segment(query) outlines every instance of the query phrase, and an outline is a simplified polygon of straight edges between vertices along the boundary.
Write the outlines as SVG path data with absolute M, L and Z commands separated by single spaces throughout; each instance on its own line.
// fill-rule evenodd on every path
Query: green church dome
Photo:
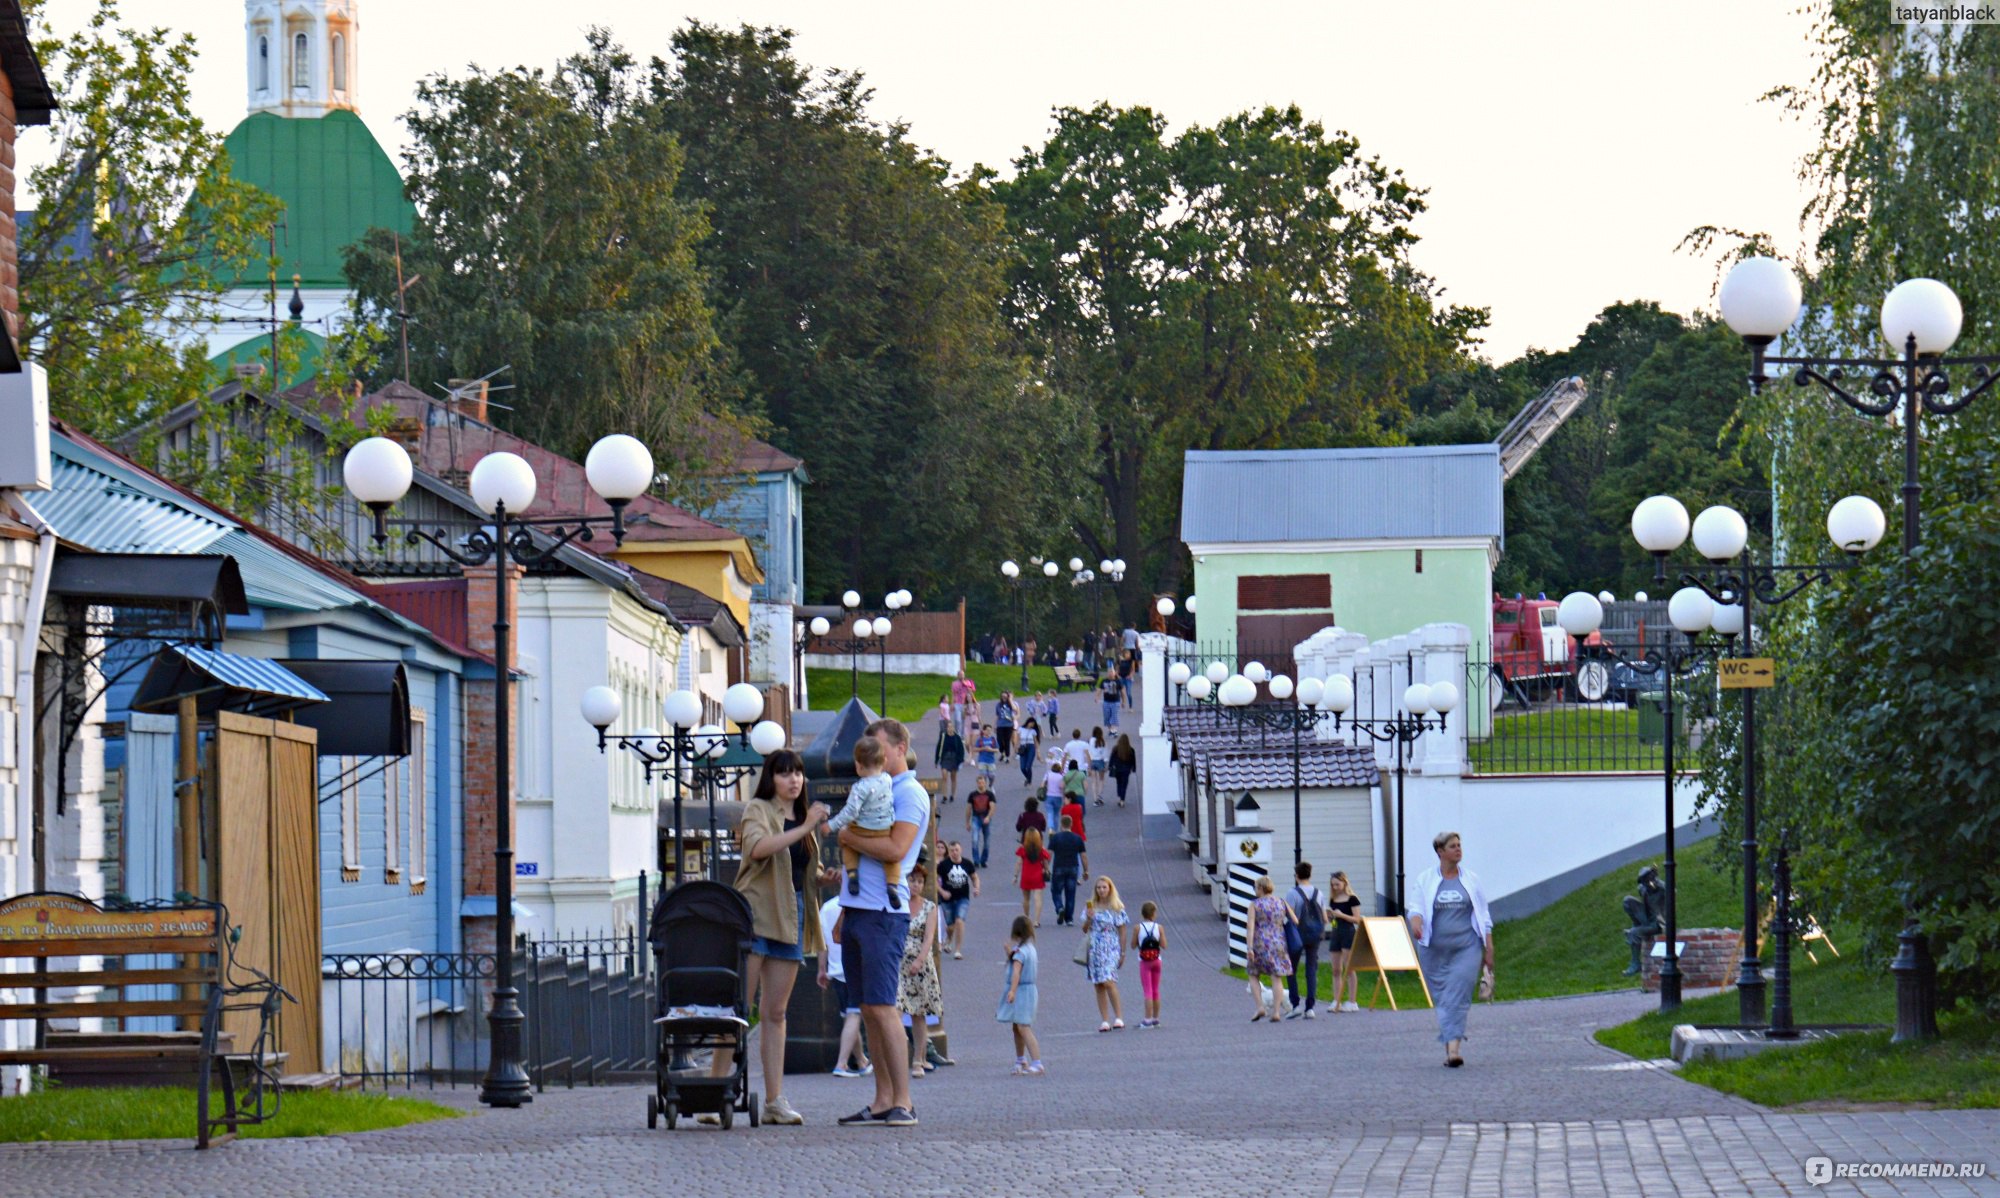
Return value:
M 267 112 L 252 113 L 237 125 L 224 142 L 233 174 L 280 199 L 286 210 L 278 247 L 281 286 L 287 289 L 294 273 L 305 288 L 347 288 L 342 252 L 374 227 L 390 228 L 407 236 L 413 227 L 414 207 L 405 196 L 400 174 L 360 118 L 349 110 L 336 109 L 318 118 L 283 117 Z M 255 266 L 255 277 L 244 276 L 242 285 L 262 286 L 267 276 Z

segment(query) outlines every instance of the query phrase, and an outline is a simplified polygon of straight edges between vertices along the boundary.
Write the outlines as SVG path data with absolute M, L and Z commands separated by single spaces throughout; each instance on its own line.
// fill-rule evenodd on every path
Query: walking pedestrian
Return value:
M 914 1126 L 918 1122 L 910 1107 L 909 1060 L 897 1010 L 900 994 L 900 967 L 909 925 L 907 882 L 892 887 L 883 866 L 894 861 L 906 880 L 925 844 L 931 809 L 930 797 L 909 764 L 909 732 L 898 720 L 882 718 L 864 731 L 884 743 L 885 767 L 891 778 L 895 817 L 890 837 L 861 837 L 852 826 L 840 834 L 841 846 L 862 853 L 859 893 L 840 892 L 843 968 L 861 1007 L 868 1040 L 875 1053 L 875 1093 L 869 1105 L 839 1120 L 840 1126 Z
M 1121 808 L 1125 806 L 1130 779 L 1136 771 L 1137 765 L 1136 751 L 1128 734 L 1121 733 L 1109 756 L 1108 771 L 1115 784 L 1118 804 Z
M 819 955 L 817 983 L 823 990 L 831 988 L 836 1006 L 843 1018 L 833 1075 L 846 1078 L 866 1076 L 873 1070 L 860 1043 L 861 1012 L 846 983 L 837 933 L 840 911 L 838 895 L 836 891 L 820 908 L 820 925 L 825 935 L 825 948 Z
M 1003 691 L 995 707 L 995 724 L 998 755 L 1002 760 L 1012 758 L 1013 742 L 1017 719 L 1017 709 L 1011 692 Z
M 1061 758 L 1052 750 L 1048 756 L 1046 766 L 1042 781 L 1044 803 L 1050 812 L 1059 814 L 1063 801 L 1064 773 Z
M 736 833 L 741 859 L 732 885 L 748 900 L 754 922 L 747 964 L 750 997 L 759 1012 L 761 1059 L 765 1097 L 762 1121 L 779 1125 L 800 1125 L 804 1120 L 783 1095 L 787 1010 L 798 970 L 806 954 L 820 953 L 818 843 L 814 832 L 829 814 L 824 804 L 804 802 L 805 772 L 803 758 L 795 751 L 783 748 L 767 757 L 753 799 L 745 805 Z M 726 1077 L 733 1064 L 733 1052 L 719 1049 L 712 1056 L 712 1075 Z
M 953 959 L 962 959 L 962 946 L 966 915 L 971 899 L 979 895 L 978 863 L 967 857 L 960 842 L 954 841 L 947 846 L 946 855 L 938 869 L 940 917 Z
M 965 760 L 965 745 L 956 726 L 946 727 L 937 752 L 935 763 L 940 772 L 940 802 L 951 802 L 955 798 L 959 771 Z
M 1065 810 L 1073 801 L 1080 815 L 1087 791 L 1089 775 L 1084 764 L 1071 761 L 1063 775 L 1062 788 Z
M 1091 898 L 1085 908 L 1085 925 L 1089 948 L 1086 967 L 1087 977 L 1094 987 L 1101 1019 L 1099 1033 L 1123 1029 L 1122 1006 L 1117 983 L 1119 971 L 1125 960 L 1128 917 L 1111 877 L 1100 875 L 1094 884 Z
M 1123 706 L 1128 709 L 1134 706 L 1132 693 L 1135 668 L 1136 648 L 1120 650 L 1117 666 L 1117 676 L 1119 681 Z
M 1140 911 L 1141 921 L 1132 936 L 1139 957 L 1144 1011 L 1139 1027 L 1143 1029 L 1161 1027 L 1161 982 L 1163 971 L 1162 957 L 1167 939 L 1164 929 L 1158 922 L 1158 910 L 1155 902 L 1148 900 L 1142 904 Z
M 1103 792 L 1108 775 L 1110 750 L 1103 727 L 1093 727 L 1090 756 L 1089 787 L 1094 806 L 1104 806 Z
M 981 704 L 975 695 L 968 698 L 963 708 L 962 737 L 969 742 L 976 739 L 982 726 L 981 715 Z
M 961 665 L 950 687 L 950 696 L 955 709 L 954 716 L 963 734 L 965 712 L 966 708 L 975 701 L 976 689 L 976 682 L 970 678 L 965 668 Z
M 1249 908 L 1246 935 L 1248 950 L 1246 967 L 1257 1008 L 1252 1022 L 1281 1019 L 1280 1002 L 1283 991 L 1276 982 L 1291 973 L 1285 928 L 1291 918 L 1289 910 L 1274 894 L 1275 886 L 1267 874 L 1259 878 L 1256 887 L 1256 898 Z M 1266 1009 L 1266 978 L 1269 978 L 1270 1011 Z
M 1038 1001 L 1038 957 L 1033 926 L 1026 915 L 1014 917 L 1007 948 L 1007 978 L 1002 998 L 996 1010 L 996 1019 L 1011 1026 L 1017 1057 L 1011 1074 L 1036 1076 L 1044 1074 L 1044 1066 L 1039 1054 L 1039 1046 L 1033 1027 Z
M 1482 973 L 1493 971 L 1492 921 L 1487 900 L 1475 874 L 1462 869 L 1463 847 L 1458 833 L 1446 831 L 1433 838 L 1438 864 L 1417 877 L 1408 914 L 1424 975 L 1435 1003 L 1440 1042 L 1445 1046 L 1445 1065 L 1458 1068 L 1464 1064 L 1461 1048 L 1466 1035 L 1467 1014 Z
M 1080 727 L 1072 730 L 1070 740 L 1063 746 L 1062 753 L 1065 761 L 1073 764 L 1080 769 L 1087 769 L 1090 758 L 1090 743 L 1084 739 Z
M 1060 719 L 1060 706 L 1055 690 L 1044 691 L 1042 707 L 1043 725 L 1047 740 L 1053 743 L 1059 735 Z
M 920 862 L 912 867 L 909 890 L 912 904 L 902 960 L 898 1008 L 910 1025 L 909 1059 L 911 1079 L 919 1079 L 936 1066 L 928 1062 L 928 1019 L 942 1016 L 942 993 L 934 950 L 938 938 L 940 921 L 939 904 L 928 900 L 924 894 L 928 880 L 928 868 Z
M 1329 950 L 1333 983 L 1333 991 L 1330 1009 L 1336 1012 L 1358 1011 L 1358 977 L 1350 972 L 1352 949 L 1361 918 L 1359 914 L 1360 900 L 1353 892 L 1345 871 L 1336 871 L 1330 876 L 1327 909 L 1330 922 Z
M 974 744 L 974 760 L 977 779 L 990 786 L 993 780 L 998 760 L 998 742 L 992 724 L 982 725 Z
M 1317 887 L 1311 885 L 1312 864 L 1302 861 L 1295 865 L 1295 884 L 1286 897 L 1286 902 L 1298 930 L 1299 950 L 1289 954 L 1293 968 L 1287 986 L 1292 1008 L 1287 1018 L 1315 1019 L 1320 945 L 1325 935 L 1326 919 L 1323 898 Z M 1304 975 L 1305 998 L 1301 1009 L 1299 994 L 1302 971 Z
M 1033 784 L 1033 769 L 1038 756 L 1038 744 L 1040 737 L 1039 723 L 1035 717 L 1029 716 L 1019 728 L 1018 759 L 1024 787 Z
M 971 841 L 970 858 L 980 868 L 987 868 L 990 849 L 991 818 L 997 802 L 997 795 L 991 790 L 988 779 L 982 777 L 976 780 L 975 789 L 967 798 L 966 825 Z
M 1071 828 L 1081 840 L 1087 841 L 1087 831 L 1084 818 L 1084 808 L 1079 798 L 1071 798 L 1065 795 L 1065 801 L 1057 813 L 1058 819 L 1067 819 L 1071 821 Z
M 1027 832 L 1032 829 L 1046 836 L 1048 825 L 1046 816 L 1041 810 L 1039 800 L 1032 796 L 1024 799 L 1023 810 L 1016 823 L 1017 841 L 1024 841 Z
M 1058 833 L 1049 838 L 1050 881 L 1058 926 L 1074 923 L 1076 891 L 1080 878 L 1088 878 L 1088 862 L 1086 842 L 1075 830 L 1072 818 L 1065 814 L 1060 820 Z
M 1107 670 L 1099 685 L 1099 694 L 1102 710 L 1102 725 L 1114 728 L 1118 727 L 1121 706 L 1122 688 L 1120 681 L 1115 671 Z
M 1016 850 L 1017 861 L 1015 880 L 1022 893 L 1023 914 L 1032 917 L 1036 926 L 1040 926 L 1044 891 L 1046 887 L 1047 856 L 1041 832 L 1030 827 L 1023 835 L 1022 844 Z

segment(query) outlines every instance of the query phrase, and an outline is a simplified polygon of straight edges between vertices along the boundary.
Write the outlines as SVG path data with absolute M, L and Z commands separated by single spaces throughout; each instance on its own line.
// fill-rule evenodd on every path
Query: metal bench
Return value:
M 0 972 L 0 989 L 29 994 L 33 1001 L 0 1002 L 0 1020 L 35 1021 L 35 1046 L 0 1051 L 0 1065 L 44 1065 L 60 1071 L 66 1084 L 194 1085 L 197 1097 L 196 1147 L 231 1139 L 238 1128 L 276 1115 L 275 1100 L 267 1112 L 264 1099 L 277 1091 L 269 1045 L 272 1017 L 286 992 L 260 973 L 249 984 L 233 984 L 230 932 L 222 905 L 201 901 L 99 905 L 81 896 L 40 891 L 0 901 L 0 960 L 33 961 L 33 972 Z M 50 1028 L 51 1021 L 117 1020 L 170 1017 L 182 1025 L 178 1031 L 65 1030 Z M 234 1053 L 234 1035 L 221 1027 L 227 1012 L 254 1012 L 257 1031 L 250 1053 Z M 179 964 L 126 968 L 126 957 L 177 956 Z M 219 1075 L 222 1089 L 221 1111 L 211 1116 L 211 1087 Z M 51 960 L 77 959 L 75 968 L 50 969 Z M 83 968 L 82 959 L 102 958 L 99 968 Z M 155 992 L 134 998 L 131 988 L 149 988 Z

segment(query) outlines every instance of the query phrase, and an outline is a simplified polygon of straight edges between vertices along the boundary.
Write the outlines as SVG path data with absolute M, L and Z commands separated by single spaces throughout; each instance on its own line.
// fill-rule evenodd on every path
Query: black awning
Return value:
M 851 697 L 836 714 L 833 719 L 802 752 L 806 777 L 810 780 L 835 779 L 852 779 L 857 776 L 853 755 L 854 746 L 866 733 L 867 728 L 879 717 L 857 697 Z
M 207 649 L 198 645 L 168 645 L 159 650 L 128 706 L 132 711 L 162 713 L 173 711 L 183 697 L 196 696 L 198 713 L 207 716 L 221 709 L 267 717 L 328 704 L 328 696 L 275 661 Z
M 299 711 L 294 718 L 298 724 L 319 730 L 318 751 L 319 756 L 398 757 L 409 756 L 411 723 L 408 684 L 401 662 L 309 659 L 284 659 L 279 663 L 327 695 L 331 702 Z
M 51 571 L 50 592 L 109 607 L 192 607 L 205 604 L 224 614 L 248 614 L 250 610 L 236 561 L 228 555 L 105 553 L 64 553 L 58 556 Z

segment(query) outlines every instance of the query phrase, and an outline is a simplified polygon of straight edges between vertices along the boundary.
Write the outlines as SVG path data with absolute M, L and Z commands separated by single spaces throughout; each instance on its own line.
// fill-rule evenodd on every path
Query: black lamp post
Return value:
M 1740 634 L 1746 653 L 1754 653 L 1753 626 L 1755 604 L 1778 605 L 1798 595 L 1815 583 L 1830 580 L 1834 572 L 1852 567 L 1863 553 L 1879 542 L 1887 526 L 1881 508 L 1866 497 L 1852 496 L 1835 503 L 1826 517 L 1829 535 L 1848 556 L 1834 563 L 1772 564 L 1737 559 L 1747 544 L 1747 524 L 1735 510 L 1719 506 L 1704 510 L 1692 522 L 1692 539 L 1706 563 L 1681 569 L 1680 582 L 1699 588 L 1716 604 L 1714 626 L 1731 647 Z M 1737 981 L 1740 1025 L 1755 1026 L 1765 1023 L 1765 986 L 1759 954 L 1758 769 L 1756 734 L 1756 685 L 1742 689 L 1742 864 L 1744 887 L 1743 946 Z M 1656 579 L 1666 580 L 1666 554 L 1656 556 Z M 1783 985 L 1789 988 L 1788 961 L 1779 961 Z M 1767 681 L 1751 675 L 1742 681 Z
M 532 1090 L 522 1062 L 522 1015 L 514 982 L 513 884 L 514 870 L 510 807 L 512 755 L 508 689 L 513 662 L 508 603 L 510 565 L 531 566 L 547 560 L 571 540 L 591 540 L 596 527 L 608 525 L 615 543 L 623 544 L 625 506 L 649 487 L 656 472 L 651 452 L 633 437 L 615 433 L 596 442 L 585 461 L 590 486 L 611 508 L 608 516 L 525 518 L 517 514 L 533 506 L 537 480 L 527 460 L 508 452 L 489 453 L 475 465 L 467 485 L 478 508 L 492 515 L 490 524 L 470 524 L 456 530 L 401 521 L 407 545 L 426 543 L 467 571 L 492 563 L 496 592 L 493 630 L 496 662 L 494 773 L 495 986 L 488 1015 L 489 1064 L 481 1085 L 480 1100 L 490 1106 L 518 1107 L 532 1101 Z M 349 451 L 342 468 L 348 490 L 372 512 L 374 543 L 387 545 L 387 510 L 404 496 L 414 475 L 406 449 L 391 439 L 370 436 Z
M 1081 559 L 1072 558 L 1072 585 L 1089 587 L 1092 600 L 1092 628 L 1086 643 L 1086 652 L 1092 669 L 1101 669 L 1100 645 L 1101 627 L 1101 593 L 1106 587 L 1115 588 L 1123 580 L 1126 564 L 1123 559 L 1102 559 L 1096 571 L 1083 567 Z
M 1230 675 L 1217 685 L 1209 675 L 1193 676 L 1185 663 L 1175 663 L 1168 681 L 1183 688 L 1195 703 L 1214 701 L 1240 726 L 1292 732 L 1294 865 L 1302 861 L 1302 733 L 1328 721 L 1337 730 L 1347 725 L 1379 742 L 1393 743 L 1396 748 L 1397 807 L 1395 840 L 1396 914 L 1404 913 L 1403 805 L 1406 748 L 1427 731 L 1444 731 L 1447 714 L 1458 705 L 1458 688 L 1447 681 L 1431 685 L 1417 683 L 1405 688 L 1404 711 L 1388 718 L 1348 718 L 1354 699 L 1353 681 L 1339 673 L 1326 680 L 1307 678 L 1295 683 L 1285 675 L 1268 675 L 1260 663 L 1248 663 L 1246 673 Z M 1266 684 L 1277 704 L 1255 704 L 1258 683 Z M 1435 711 L 1435 723 L 1426 717 Z
M 1022 656 L 1022 667 L 1019 687 L 1024 695 L 1030 688 L 1030 661 L 1027 651 L 1027 622 L 1025 585 L 1030 578 L 1014 560 L 1002 561 L 1000 568 L 1003 577 L 1014 589 L 1019 615 L 1018 629 L 1019 635 L 1018 645 Z M 1061 572 L 1055 561 L 1043 561 L 1038 558 L 1031 558 L 1031 564 L 1039 564 L 1045 577 L 1053 579 Z
M 630 734 L 609 734 L 608 729 L 622 713 L 622 703 L 616 691 L 602 685 L 586 691 L 581 701 L 582 715 L 596 730 L 600 753 L 613 743 L 640 759 L 644 779 L 650 784 L 655 772 L 670 773 L 674 780 L 675 884 L 683 880 L 684 858 L 683 797 L 690 788 L 706 797 L 709 811 L 708 875 L 712 881 L 717 875 L 715 808 L 718 794 L 744 781 L 760 770 L 763 759 L 784 746 L 787 737 L 782 726 L 762 718 L 764 695 L 747 682 L 729 686 L 723 698 L 724 715 L 740 729 L 730 733 L 719 725 L 701 725 L 703 706 L 700 696 L 689 690 L 676 690 L 666 697 L 662 708 L 671 730 L 664 733 L 647 727 Z
M 1770 355 L 1767 348 L 1792 328 L 1803 302 L 1797 277 L 1783 262 L 1763 256 L 1740 261 L 1725 279 L 1718 297 L 1723 318 L 1751 349 L 1752 370 L 1748 380 L 1754 395 L 1769 381 L 1766 366 L 1790 368 L 1795 386 L 1815 385 L 1859 413 L 1877 418 L 1900 414 L 1903 440 L 1902 523 L 1901 550 L 1906 557 L 1914 552 L 1920 537 L 1919 447 L 1922 416 L 1953 416 L 2000 382 L 2000 356 L 1945 356 L 1962 329 L 1962 308 L 1956 295 L 1941 281 L 1924 278 L 1905 280 L 1890 291 L 1880 307 L 1880 325 L 1886 342 L 1902 352 L 1892 357 L 1826 357 Z M 1897 1014 L 1893 1042 L 1936 1039 L 1936 967 L 1925 935 L 1912 914 L 1899 935 L 1899 951 L 1891 966 L 1897 985 Z M 1953 397 L 1951 371 L 1968 369 L 1972 384 Z M 1866 378 L 1866 398 L 1846 385 L 1850 370 Z

